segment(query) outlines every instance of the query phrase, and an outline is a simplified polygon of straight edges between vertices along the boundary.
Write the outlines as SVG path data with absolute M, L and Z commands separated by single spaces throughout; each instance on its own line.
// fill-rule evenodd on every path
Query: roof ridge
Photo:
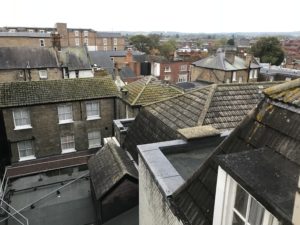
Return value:
M 151 75 L 144 85 L 140 92 L 137 96 L 132 103 L 132 105 L 135 105 L 138 100 L 144 91 L 147 86 L 150 82 L 152 78 L 152 77 Z
M 300 78 L 292 81 L 291 81 L 276 85 L 268 88 L 263 91 L 265 95 L 270 95 L 287 90 L 288 89 L 299 87 L 300 87 Z
M 211 88 L 210 92 L 207 97 L 206 101 L 204 105 L 204 107 L 198 119 L 197 125 L 202 125 L 204 121 L 205 117 L 207 113 L 213 97 L 218 85 L 217 84 L 213 84 L 212 86 L 211 84 Z

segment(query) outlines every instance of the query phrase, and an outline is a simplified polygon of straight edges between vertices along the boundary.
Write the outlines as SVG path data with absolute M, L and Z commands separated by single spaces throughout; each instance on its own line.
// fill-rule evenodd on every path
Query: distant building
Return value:
M 191 81 L 202 80 L 217 83 L 240 83 L 253 82 L 257 81 L 259 71 L 260 67 L 258 62 L 250 55 L 247 55 L 245 60 L 237 56 L 236 55 L 236 51 L 233 49 L 229 49 L 224 52 L 218 50 L 216 54 L 192 63 L 191 72 Z
M 36 27 L 4 27 L 0 28 L 0 47 L 13 47 L 17 46 L 36 47 L 55 47 L 59 48 L 70 47 L 79 47 L 86 46 L 89 50 L 93 50 L 114 51 L 124 50 L 125 46 L 125 42 L 124 37 L 122 37 L 120 33 L 104 32 L 98 32 L 92 29 L 72 28 L 67 28 L 67 23 L 56 23 L 54 28 Z
M 293 80 L 299 78 L 300 78 L 300 70 L 292 69 L 288 68 L 284 68 L 280 66 L 272 66 L 268 64 L 266 65 L 262 65 L 262 67 L 260 69 L 259 78 L 258 76 L 258 81 L 276 81 Z

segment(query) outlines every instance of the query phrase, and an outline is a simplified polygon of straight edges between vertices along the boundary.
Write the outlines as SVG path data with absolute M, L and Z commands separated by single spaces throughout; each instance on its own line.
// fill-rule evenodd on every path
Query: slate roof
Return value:
M 225 58 L 225 53 L 223 52 L 219 52 L 215 54 L 217 55 L 213 55 L 195 62 L 191 64 L 197 67 L 201 67 L 206 68 L 219 70 L 228 71 L 245 70 L 249 68 L 246 66 L 245 65 L 245 60 L 237 56 L 235 56 L 235 59 L 233 64 L 229 63 Z M 253 59 L 251 64 L 250 67 L 251 68 L 260 68 L 259 64 Z
M 50 38 L 51 36 L 52 35 L 48 33 L 32 32 L 0 32 L 0 37 L 24 37 L 41 38 Z
M 0 47 L 0 69 L 6 70 L 7 69 L 25 69 L 29 67 L 32 68 L 55 68 L 59 67 L 58 61 L 57 59 L 55 50 L 52 48 L 44 48 L 38 47 L 40 48 L 24 47 Z
M 299 87 L 299 81 L 292 81 L 292 82 L 272 87 L 265 90 L 266 99 L 259 104 L 258 107 L 253 109 L 222 144 L 218 147 L 212 155 L 202 167 L 180 188 L 176 191 L 171 200 L 172 204 L 179 212 L 180 217 L 189 224 L 212 224 L 217 174 L 217 164 L 215 160 L 216 156 L 248 151 L 254 151 L 255 149 L 268 148 L 269 150 L 281 155 L 280 158 L 283 158 L 299 168 L 300 164 L 300 156 L 299 152 L 300 140 L 300 110 L 299 106 L 294 104 L 291 106 L 278 99 L 273 100 L 273 93 L 277 93 L 276 96 L 285 93 L 284 95 L 293 94 L 296 87 Z M 270 205 L 264 204 L 265 207 L 278 218 L 284 222 L 287 217 L 291 222 L 290 214 L 285 212 L 288 208 L 284 210 L 280 210 L 280 205 L 275 209 L 270 202 Z M 286 198 L 289 208 L 293 203 L 290 198 Z M 255 192 L 246 189 L 255 196 L 259 196 L 259 191 Z M 273 174 L 266 174 L 266 179 L 272 179 Z M 266 195 L 262 203 L 270 201 Z M 271 187 L 265 187 L 261 181 L 262 187 L 266 190 Z M 268 184 L 268 186 L 277 185 L 275 184 Z M 282 165 L 277 165 L 277 169 Z M 294 175 L 299 177 L 299 173 Z M 276 170 L 275 166 L 272 170 Z
M 237 126 L 240 121 L 251 111 L 263 97 L 262 92 L 264 88 L 274 85 L 276 83 L 270 82 L 264 82 L 260 83 L 226 84 L 215 84 L 194 90 L 178 96 L 146 106 L 145 109 L 140 112 L 129 130 L 124 143 L 128 151 L 137 159 L 136 145 L 169 140 L 178 138 L 178 129 L 207 125 L 210 125 L 220 131 L 224 131 L 231 130 Z M 140 90 L 138 88 L 136 92 Z
M 87 54 L 87 52 L 84 47 L 69 47 L 67 48 L 62 48 L 61 52 L 59 53 L 59 57 L 62 64 L 62 66 L 68 67 L 68 69 L 72 71 L 77 70 L 90 70 L 91 68 L 91 63 Z
M 108 77 L 96 78 L 73 79 L 57 80 L 35 81 L 26 82 L 22 82 L 0 83 L 0 108 L 15 107 L 42 104 L 62 102 L 75 101 L 93 99 L 109 97 L 114 97 L 118 96 L 118 92 L 116 87 L 112 79 Z
M 115 38 L 122 37 L 121 33 L 111 32 L 97 32 L 96 35 L 98 37 L 106 38 L 110 38 L 117 37 Z
M 90 175 L 97 199 L 101 199 L 105 195 L 126 176 L 129 176 L 137 180 L 138 178 L 138 174 L 137 169 L 124 150 L 117 146 L 111 139 L 108 143 L 93 156 L 92 156 L 88 162 L 88 166 L 90 171 Z
M 124 87 L 128 92 L 127 94 L 123 96 L 123 100 L 133 106 L 135 105 L 139 106 L 143 106 L 158 101 L 167 99 L 182 94 L 182 91 L 181 91 L 175 87 L 165 84 L 164 84 L 159 80 L 153 76 L 145 76 L 144 78 L 140 79 L 129 84 Z

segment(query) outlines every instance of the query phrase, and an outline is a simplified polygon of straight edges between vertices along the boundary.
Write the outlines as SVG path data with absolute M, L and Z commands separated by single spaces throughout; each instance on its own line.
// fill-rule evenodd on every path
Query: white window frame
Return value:
M 178 83 L 187 82 L 187 74 L 179 74 L 178 79 Z
M 79 36 L 79 32 L 80 31 L 76 30 L 74 32 L 75 37 L 78 37 Z
M 9 29 L 8 32 L 11 33 L 15 33 L 16 31 L 16 29 L 12 28 L 13 29 Z
M 254 71 L 254 77 L 253 75 L 254 79 L 258 78 L 258 70 L 256 68 Z
M 104 46 L 104 51 L 107 51 L 107 46 Z
M 96 130 L 88 132 L 88 139 L 89 149 L 94 148 L 100 147 L 102 146 L 101 143 L 101 134 L 100 130 Z
M 58 116 L 59 124 L 63 124 L 75 122 L 73 120 L 73 115 L 72 104 L 60 104 L 62 105 L 58 105 Z M 68 111 L 70 112 L 66 112 L 66 109 L 70 109 Z M 66 115 L 70 115 L 69 117 Z
M 118 39 L 117 38 L 113 38 L 113 44 L 116 45 L 118 44 Z
M 180 71 L 187 71 L 187 67 L 188 68 L 186 64 L 180 66 Z
M 253 79 L 254 77 L 254 70 L 250 70 L 249 79 Z
M 234 207 L 235 201 L 235 197 L 237 186 L 238 185 L 248 194 L 246 219 L 249 218 L 250 201 L 254 201 L 260 205 L 264 209 L 262 223 L 264 225 L 279 225 L 278 220 L 269 212 L 252 196 L 228 174 L 219 166 L 218 169 L 218 176 L 217 181 L 215 201 L 213 221 L 213 225 L 231 225 L 233 218 L 233 213 L 237 211 Z M 250 223 L 245 222 L 246 225 Z
M 88 38 L 84 38 L 84 44 L 87 45 L 88 45 Z
M 39 33 L 45 33 L 45 30 L 41 29 L 40 31 L 39 29 Z
M 44 70 L 39 70 L 39 78 L 42 80 L 47 80 L 48 78 L 48 74 L 46 69 Z
M 88 31 L 84 31 L 84 37 L 88 37 Z
M 28 32 L 33 33 L 35 31 L 32 29 L 28 29 Z
M 29 160 L 36 159 L 35 155 L 34 154 L 32 141 L 30 140 L 25 140 L 27 141 L 23 141 L 17 142 L 17 146 L 19 157 L 19 161 L 24 161 Z M 29 151 L 32 153 L 25 156 L 21 156 L 21 151 L 27 151 L 25 152 Z
M 171 72 L 171 68 L 170 65 L 164 67 L 164 72 Z
M 103 38 L 103 45 L 107 45 L 107 38 Z
M 60 137 L 61 142 L 61 146 L 62 154 L 74 152 L 76 152 L 75 145 L 75 140 L 74 135 L 65 135 Z
M 233 71 L 232 76 L 232 82 L 236 82 L 237 80 L 237 76 L 235 75 L 237 75 L 235 71 Z
M 45 39 L 39 39 L 40 43 L 40 47 L 45 47 L 46 46 L 45 41 Z
M 76 46 L 80 46 L 80 42 L 79 38 L 75 38 L 75 44 Z
M 86 102 L 86 112 L 87 120 L 93 120 L 102 118 L 100 116 L 100 106 L 99 101 L 90 101 Z
M 168 81 L 171 80 L 171 76 L 169 75 L 165 75 L 164 78 L 164 80 Z
M 14 126 L 15 126 L 14 130 L 30 129 L 32 128 L 31 123 L 30 114 L 28 109 L 24 108 L 18 108 L 13 110 L 13 114 Z M 21 122 L 21 124 L 16 124 L 18 123 L 17 120 L 21 120 L 26 122 L 25 123 Z M 21 114 L 21 117 L 19 118 L 18 112 L 19 113 Z
M 243 77 L 241 75 L 238 80 L 239 83 L 242 83 L 243 81 Z

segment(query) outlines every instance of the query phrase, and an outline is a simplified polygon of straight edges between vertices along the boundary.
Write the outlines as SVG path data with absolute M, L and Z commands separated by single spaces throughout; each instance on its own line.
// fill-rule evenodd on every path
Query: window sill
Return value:
M 62 149 L 62 154 L 69 153 L 76 152 L 76 149 L 64 149 L 63 151 Z
M 20 157 L 19 162 L 23 161 L 36 159 L 36 158 L 33 154 L 32 156 Z
M 96 146 L 89 146 L 88 150 L 89 149 L 100 148 L 102 147 L 102 145 L 98 145 Z
M 59 121 L 59 124 L 64 124 L 73 123 L 75 121 L 71 120 L 62 120 L 64 121 Z
M 87 120 L 97 120 L 102 118 L 98 116 L 94 116 L 92 117 L 87 117 Z
M 16 130 L 21 130 L 28 129 L 32 129 L 32 126 L 30 125 L 24 125 L 22 126 L 17 126 L 13 129 Z

